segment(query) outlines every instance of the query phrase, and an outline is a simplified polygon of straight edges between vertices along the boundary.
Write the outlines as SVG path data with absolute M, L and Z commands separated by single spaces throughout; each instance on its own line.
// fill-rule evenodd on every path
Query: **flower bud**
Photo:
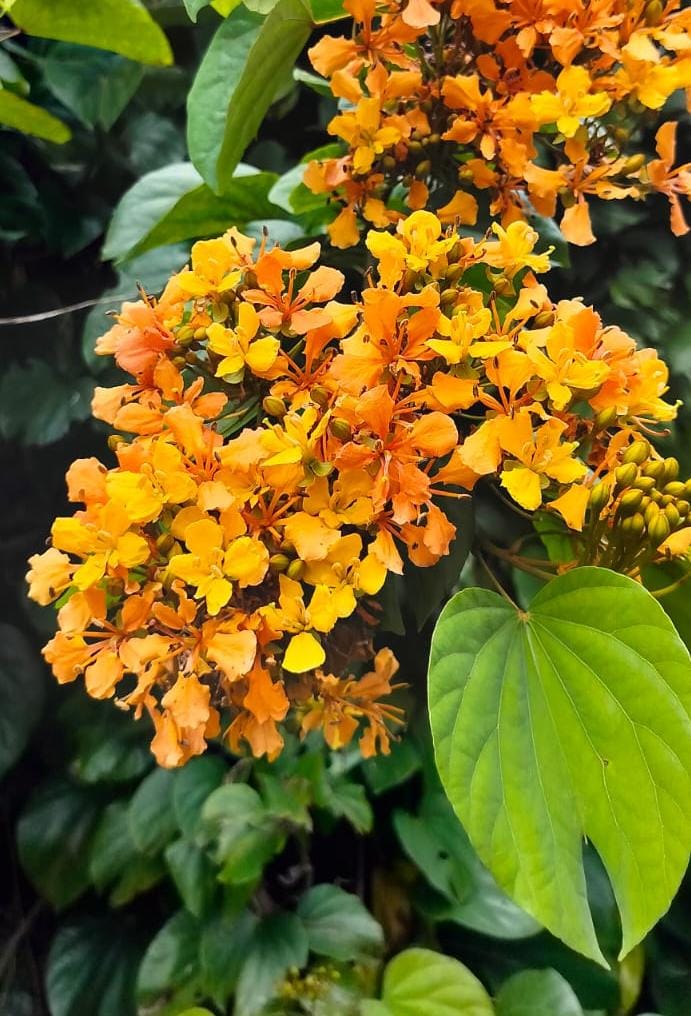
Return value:
M 328 389 L 320 385 L 316 385 L 310 391 L 310 399 L 322 408 L 328 407 L 330 394 Z
M 272 555 L 269 559 L 269 564 L 272 570 L 276 572 L 284 572 L 291 565 L 291 560 L 287 555 L 280 553 Z
M 621 465 L 615 469 L 614 474 L 616 482 L 618 487 L 623 488 L 631 486 L 636 480 L 638 476 L 638 469 L 635 463 L 631 462 L 626 464 Z
M 445 307 L 454 303 L 458 296 L 458 290 L 454 288 L 448 288 L 443 290 L 440 296 L 440 304 Z
M 543 310 L 536 315 L 533 320 L 534 325 L 538 328 L 542 328 L 550 326 L 554 323 L 555 317 L 554 312 L 550 310 Z
M 623 494 L 619 503 L 619 511 L 623 516 L 632 514 L 637 511 L 640 506 L 644 495 L 641 490 L 634 489 L 630 489 Z
M 644 13 L 646 25 L 650 27 L 654 27 L 660 23 L 664 10 L 664 6 L 661 0 L 649 0 L 644 9 Z
M 339 418 L 335 418 L 330 421 L 329 427 L 333 436 L 342 441 L 349 441 L 352 437 L 352 429 L 346 420 Z
M 668 504 L 664 509 L 664 513 L 669 522 L 671 529 L 675 529 L 679 525 L 681 518 L 680 512 L 675 504 Z
M 664 472 L 665 469 L 664 460 L 652 460 L 647 463 L 643 469 L 643 475 L 653 477 L 656 481 L 660 479 Z
M 430 160 L 425 160 L 419 163 L 415 171 L 415 177 L 420 180 L 428 176 L 431 170 L 432 166 Z
M 621 525 L 621 530 L 623 535 L 629 538 L 638 537 L 645 531 L 645 521 L 644 517 L 641 513 L 637 513 L 624 519 Z
M 203 340 L 207 338 L 207 331 L 206 327 L 198 327 L 194 332 L 194 339 L 198 341 Z
M 333 463 L 325 462 L 315 459 L 313 459 L 307 464 L 310 471 L 317 477 L 327 477 L 334 469 Z
M 684 499 L 676 501 L 676 507 L 679 513 L 682 518 L 686 518 L 686 517 L 691 509 L 691 503 Z
M 660 509 L 655 502 L 651 502 L 647 507 L 644 513 L 643 513 L 646 524 L 648 525 L 660 514 Z
M 623 175 L 629 175 L 636 172 L 645 164 L 646 158 L 643 153 L 638 153 L 627 158 L 623 166 L 621 171 Z
M 649 493 L 655 488 L 655 482 L 654 478 L 645 476 L 639 476 L 632 485 L 637 489 L 639 489 Z
M 657 517 L 651 522 L 648 528 L 648 532 L 651 543 L 654 547 L 658 547 L 670 534 L 670 524 L 667 518 L 663 513 L 659 513 Z
M 176 340 L 181 345 L 185 345 L 194 340 L 194 329 L 187 325 L 186 325 L 179 328 L 176 333 Z
M 288 577 L 294 580 L 299 580 L 305 572 L 305 565 L 303 561 L 299 559 L 295 559 L 287 566 L 286 573 Z
M 595 418 L 595 424 L 598 430 L 604 430 L 614 423 L 617 417 L 617 412 L 615 407 L 610 407 L 599 412 Z
M 607 503 L 610 496 L 610 489 L 608 485 L 601 482 L 591 490 L 589 501 L 589 507 L 598 514 Z
M 270 416 L 281 418 L 287 413 L 287 406 L 283 400 L 274 396 L 268 396 L 263 399 L 262 405 L 265 412 Z
M 663 489 L 664 493 L 675 497 L 679 497 L 683 496 L 686 490 L 685 484 L 681 481 L 673 480 L 665 485 Z
M 227 304 L 223 302 L 219 302 L 214 304 L 212 308 L 212 318 L 215 323 L 222 323 L 226 321 L 229 315 L 229 308 Z
M 635 463 L 639 465 L 646 461 L 649 458 L 651 449 L 649 443 L 644 440 L 637 440 L 630 445 L 626 450 L 622 458 L 622 463 Z
M 513 291 L 513 287 L 511 281 L 503 275 L 499 276 L 493 280 L 493 287 L 498 296 L 507 295 Z
M 664 470 L 665 480 L 668 482 L 677 480 L 679 473 L 679 461 L 674 457 L 669 457 L 664 460 Z

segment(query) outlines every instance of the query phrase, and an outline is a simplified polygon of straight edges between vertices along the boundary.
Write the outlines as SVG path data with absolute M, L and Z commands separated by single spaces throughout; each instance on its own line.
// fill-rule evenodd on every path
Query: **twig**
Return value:
M 86 300 L 60 308 L 28 315 L 0 318 L 0 326 L 31 324 L 69 314 L 79 310 L 96 306 L 103 303 L 118 302 L 132 296 L 132 292 Z

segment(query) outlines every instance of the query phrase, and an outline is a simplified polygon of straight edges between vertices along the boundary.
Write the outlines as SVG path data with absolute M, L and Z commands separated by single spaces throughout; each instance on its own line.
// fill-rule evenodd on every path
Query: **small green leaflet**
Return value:
M 588 907 L 582 855 L 583 838 L 587 836 L 601 857 L 616 897 L 623 927 L 622 958 L 642 939 L 670 905 L 687 865 L 691 838 L 691 660 L 671 621 L 653 597 L 632 579 L 604 569 L 581 567 L 557 577 L 536 595 L 527 614 L 516 610 L 495 592 L 466 588 L 451 599 L 442 612 L 433 635 L 429 674 L 429 700 L 436 761 L 446 792 L 479 855 L 501 886 L 525 909 L 571 947 L 605 965 Z

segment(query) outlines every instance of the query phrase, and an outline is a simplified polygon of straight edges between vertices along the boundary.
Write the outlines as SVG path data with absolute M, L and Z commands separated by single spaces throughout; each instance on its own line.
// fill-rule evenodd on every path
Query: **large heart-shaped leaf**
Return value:
M 466 588 L 446 604 L 434 632 L 429 673 L 429 698 L 436 759 L 444 787 L 481 858 L 507 893 L 568 945 L 604 964 L 587 902 L 581 843 L 586 836 L 598 851 L 612 883 L 623 925 L 622 957 L 634 947 L 669 906 L 686 867 L 691 839 L 691 660 L 672 623 L 654 598 L 633 580 L 603 569 L 581 568 L 556 578 L 537 594 L 528 612 L 518 611 L 495 592 Z
M 575 993 L 567 981 L 556 971 L 552 969 L 524 970 L 510 978 L 503 984 L 496 1000 L 497 1016 L 584 1016 L 583 1010 Z

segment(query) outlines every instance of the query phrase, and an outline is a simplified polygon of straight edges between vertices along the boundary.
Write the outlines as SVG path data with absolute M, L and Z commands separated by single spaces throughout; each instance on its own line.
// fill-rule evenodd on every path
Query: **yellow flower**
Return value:
M 173 277 L 173 282 L 191 296 L 205 296 L 211 292 L 222 293 L 234 287 L 241 279 L 241 267 L 250 257 L 256 241 L 241 234 L 233 226 L 221 237 L 208 240 L 199 241 L 193 245 L 191 253 L 192 270 L 184 270 Z
M 123 507 L 111 501 L 96 509 L 84 520 L 77 517 L 56 519 L 51 530 L 53 547 L 87 559 L 77 569 L 72 580 L 80 590 L 86 589 L 101 580 L 107 569 L 121 566 L 130 569 L 144 563 L 150 556 L 149 543 L 142 537 L 129 531 L 131 520 Z
M 279 340 L 272 336 L 255 339 L 260 323 L 259 315 L 251 304 L 243 302 L 239 309 L 237 326 L 233 329 L 227 328 L 217 323 L 210 325 L 207 330 L 210 350 L 223 357 L 216 370 L 216 376 L 224 378 L 243 374 L 246 365 L 254 374 L 263 374 L 270 370 L 277 358 L 280 347 Z
M 61 552 L 54 547 L 50 547 L 43 554 L 35 554 L 29 559 L 30 569 L 27 573 L 26 579 L 29 584 L 29 597 L 45 607 L 59 596 L 70 583 L 74 566 L 67 555 Z
M 430 212 L 419 209 L 398 224 L 398 237 L 387 232 L 369 231 L 366 240 L 366 245 L 375 258 L 379 261 L 379 272 L 382 284 L 390 289 L 400 280 L 406 268 L 418 273 L 429 270 L 439 263 L 446 267 L 445 255 L 457 243 L 457 235 L 442 237 L 442 226 L 437 216 Z
M 608 95 L 602 91 L 591 94 L 592 81 L 589 73 L 584 67 L 573 65 L 562 70 L 556 81 L 557 93 L 543 91 L 531 97 L 531 108 L 540 124 L 556 123 L 557 128 L 565 137 L 570 138 L 576 134 L 583 118 L 602 116 L 610 109 L 611 101 Z
M 366 174 L 371 168 L 376 157 L 382 154 L 384 150 L 396 144 L 403 136 L 401 123 L 397 117 L 385 117 L 382 121 L 380 99 L 367 97 L 360 100 L 354 110 L 343 113 L 333 118 L 327 128 L 329 133 L 345 140 L 353 150 L 353 169 L 356 174 Z
M 279 606 L 271 605 L 262 609 L 262 613 L 271 627 L 278 632 L 285 632 L 292 635 L 285 652 L 282 663 L 284 669 L 292 673 L 302 673 L 323 665 L 326 658 L 325 652 L 321 644 L 309 629 L 315 627 L 311 614 L 305 607 L 301 583 L 280 574 Z
M 542 504 L 542 491 L 551 478 L 561 483 L 570 483 L 581 478 L 588 470 L 583 462 L 572 457 L 578 442 L 561 442 L 561 437 L 567 425 L 556 418 L 551 418 L 534 432 L 530 413 L 523 411 L 512 418 L 506 417 L 500 418 L 497 429 L 500 447 L 514 458 L 505 462 L 501 474 L 501 483 L 517 503 L 528 510 L 536 510 Z
M 539 238 L 538 233 L 524 221 L 514 221 L 505 229 L 496 222 L 492 224 L 492 230 L 498 239 L 482 241 L 476 248 L 476 255 L 483 263 L 501 270 L 508 278 L 512 278 L 518 272 L 525 268 L 529 268 L 536 272 L 546 272 L 549 268 L 549 254 L 553 248 L 541 254 L 533 254 L 533 250 Z

